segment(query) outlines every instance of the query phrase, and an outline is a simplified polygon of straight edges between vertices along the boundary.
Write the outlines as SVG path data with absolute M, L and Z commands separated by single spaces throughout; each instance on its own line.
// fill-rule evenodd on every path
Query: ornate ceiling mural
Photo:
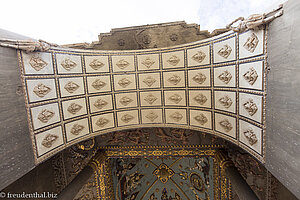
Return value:
M 25 91 L 28 118 L 35 158 L 37 163 L 41 162 L 59 151 L 76 143 L 105 133 L 128 129 L 144 127 L 166 127 L 192 129 L 222 137 L 236 144 L 246 150 L 258 159 L 264 163 L 265 97 L 265 69 L 266 41 L 265 30 L 241 33 L 228 32 L 206 40 L 173 47 L 157 49 L 128 51 L 99 51 L 66 49 L 54 47 L 45 52 L 27 53 L 23 51 L 19 51 L 21 74 Z M 142 145 L 143 141 L 138 141 L 131 137 L 133 141 Z M 163 133 L 159 136 L 164 137 Z

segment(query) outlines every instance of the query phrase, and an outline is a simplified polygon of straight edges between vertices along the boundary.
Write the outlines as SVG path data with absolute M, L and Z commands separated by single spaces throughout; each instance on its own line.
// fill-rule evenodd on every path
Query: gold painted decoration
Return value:
M 65 58 L 61 63 L 61 65 L 65 70 L 69 71 L 76 67 L 78 65 L 76 63 L 69 58 Z
M 158 115 L 152 111 L 145 116 L 145 117 L 151 121 L 152 122 L 154 122 L 156 118 L 157 120 L 158 116 Z
M 245 109 L 249 114 L 250 115 L 252 116 L 257 112 L 258 108 L 256 104 L 254 103 L 253 99 L 248 99 L 243 105 L 243 106 Z
M 125 106 L 126 106 L 132 102 L 133 100 L 130 98 L 126 96 L 125 96 L 120 99 L 120 103 Z
M 225 44 L 218 52 L 219 55 L 226 59 L 228 58 L 232 51 L 232 48 L 227 44 Z
M 101 117 L 96 121 L 96 125 L 102 128 L 110 122 L 109 120 L 103 117 Z
M 41 144 L 45 147 L 47 148 L 51 148 L 53 144 L 58 138 L 58 137 L 57 135 L 49 134 L 47 135 L 45 135 L 47 136 L 43 139 Z
M 97 90 L 101 90 L 102 88 L 106 86 L 106 83 L 102 81 L 100 80 L 102 79 L 96 79 L 94 82 L 93 80 L 92 87 Z
M 255 83 L 258 77 L 258 73 L 256 71 L 252 66 L 243 76 L 246 81 L 248 81 L 249 84 L 252 85 Z
M 132 83 L 131 81 L 126 78 L 124 78 L 122 79 L 117 83 L 122 87 L 125 88 Z
M 253 129 L 249 127 L 249 128 L 243 131 L 244 136 L 245 136 L 248 141 L 250 145 L 255 145 L 253 144 L 257 143 L 258 140 L 255 133 L 254 133 Z
M 78 104 L 75 103 L 71 103 L 67 109 L 68 112 L 72 114 L 76 114 L 77 112 L 81 110 L 82 106 Z
M 180 76 L 179 76 L 175 74 L 169 78 L 168 81 L 169 82 L 174 85 L 177 85 L 181 80 Z
M 203 114 L 201 112 L 200 114 L 194 117 L 194 118 L 199 124 L 203 125 L 207 123 L 208 121 L 207 117 Z
M 201 193 L 203 193 L 205 190 L 205 185 L 203 180 L 200 175 L 196 173 L 192 173 L 190 176 L 190 182 L 193 187 L 198 191 Z
M 104 108 L 104 107 L 109 103 L 104 100 L 100 98 L 98 98 L 94 103 L 93 105 L 97 108 L 100 109 Z
M 29 62 L 29 63 L 33 69 L 37 70 L 35 71 L 39 71 L 41 70 L 46 66 L 49 64 L 45 61 L 39 56 L 32 56 Z
M 175 172 L 164 163 L 160 164 L 153 172 L 153 176 L 154 174 L 161 182 L 165 184 L 175 173 Z
M 156 62 L 153 60 L 149 57 L 146 58 L 146 59 L 142 61 L 142 64 L 148 68 L 148 69 Z
M 233 102 L 231 98 L 226 95 L 225 96 L 220 98 L 219 101 L 225 108 L 229 108 L 232 104 Z
M 232 130 L 233 126 L 232 125 L 227 119 L 223 119 L 223 120 L 219 122 L 220 126 L 226 131 L 224 132 L 230 132 L 228 131 Z
M 84 126 L 76 123 L 76 124 L 73 125 L 70 131 L 71 134 L 75 135 L 79 135 L 81 131 L 85 128 Z
M 133 116 L 129 114 L 126 114 L 122 116 L 121 119 L 123 122 L 128 123 L 134 119 L 134 116 Z
M 51 88 L 41 83 L 37 85 L 36 85 L 33 90 L 33 91 L 37 96 L 42 98 L 46 96 L 51 90 Z
M 173 55 L 167 60 L 168 63 L 174 66 L 176 66 L 180 61 L 180 60 L 177 56 Z
M 151 87 L 156 81 L 152 76 L 148 76 L 142 81 L 149 87 Z
M 182 114 L 178 112 L 174 112 L 174 113 L 170 115 L 170 119 L 171 117 L 174 121 L 179 122 L 183 117 L 183 115 Z
M 80 86 L 72 81 L 70 81 L 63 87 L 70 93 L 74 93 Z
M 152 105 L 157 99 L 157 97 L 153 96 L 155 95 L 150 94 L 148 95 L 144 98 L 145 101 Z
M 90 63 L 89 65 L 92 69 L 97 70 L 98 70 L 104 66 L 105 64 L 101 62 L 101 61 L 97 59 L 93 59 Z
M 195 82 L 199 84 L 203 84 L 205 82 L 206 78 L 206 76 L 202 73 L 200 72 L 198 73 L 192 78 Z
M 245 49 L 252 53 L 254 52 L 259 42 L 259 40 L 255 33 L 252 33 L 250 37 L 247 40 L 243 46 Z
M 124 59 L 122 59 L 120 60 L 115 64 L 121 69 L 124 69 L 130 65 L 130 63 Z
M 192 59 L 199 63 L 200 63 L 205 59 L 206 55 L 203 51 L 199 50 L 201 51 L 197 51 L 197 53 L 192 56 Z
M 53 117 L 55 113 L 52 111 L 47 109 L 43 109 L 38 115 L 38 117 L 37 117 L 41 122 L 46 123 Z
M 177 104 L 182 100 L 182 97 L 181 96 L 177 94 L 174 94 L 168 98 L 169 100 Z
M 232 77 L 231 73 L 227 70 L 225 70 L 225 71 L 221 73 L 218 77 L 220 80 L 226 84 L 228 84 L 232 78 Z
M 201 94 L 199 94 L 193 98 L 194 100 L 195 101 L 201 105 L 202 105 L 208 101 L 206 100 L 208 100 L 206 96 L 200 93 Z

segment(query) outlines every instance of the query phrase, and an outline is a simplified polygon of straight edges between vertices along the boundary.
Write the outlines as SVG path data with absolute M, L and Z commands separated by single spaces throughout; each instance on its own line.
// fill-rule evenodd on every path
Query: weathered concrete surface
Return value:
M 23 91 L 21 85 L 20 74 L 17 59 L 17 54 L 15 49 L 0 47 L 0 142 L 0 190 L 16 180 L 31 170 L 34 166 L 34 160 L 33 153 L 27 122 Z M 16 34 L 0 29 L 0 38 L 19 39 L 28 39 L 27 37 Z
M 266 168 L 293 193 L 300 198 L 300 136 L 300 48 L 300 0 L 289 0 L 284 7 L 284 15 L 274 21 L 270 24 L 268 36 L 268 59 L 270 70 L 268 77 L 267 115 L 266 162 Z

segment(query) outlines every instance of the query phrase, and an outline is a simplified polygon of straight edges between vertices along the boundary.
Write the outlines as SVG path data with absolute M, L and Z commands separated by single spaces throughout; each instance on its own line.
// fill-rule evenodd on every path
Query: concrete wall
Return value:
M 271 23 L 269 28 L 268 53 L 268 59 L 270 70 L 268 75 L 267 116 L 267 136 L 266 141 L 267 145 L 266 152 L 266 168 L 280 181 L 300 199 L 300 147 L 299 149 L 300 141 L 300 71 L 300 0 L 289 0 L 284 7 L 284 15 Z

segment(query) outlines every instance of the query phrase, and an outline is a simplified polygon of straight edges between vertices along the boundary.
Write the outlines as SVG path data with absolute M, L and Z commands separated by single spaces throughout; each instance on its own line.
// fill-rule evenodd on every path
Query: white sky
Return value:
M 212 31 L 218 28 L 223 28 L 234 19 L 240 16 L 248 17 L 250 14 L 259 13 L 270 10 L 286 0 L 183 0 L 118 0 L 19 0 L 6 0 L 1 2 L 0 23 L 0 28 L 37 39 L 41 39 L 58 44 L 65 44 L 85 42 L 90 42 L 98 40 L 98 34 L 108 32 L 113 28 L 117 28 L 142 25 L 176 21 L 183 21 L 200 24 L 202 30 L 207 30 Z

